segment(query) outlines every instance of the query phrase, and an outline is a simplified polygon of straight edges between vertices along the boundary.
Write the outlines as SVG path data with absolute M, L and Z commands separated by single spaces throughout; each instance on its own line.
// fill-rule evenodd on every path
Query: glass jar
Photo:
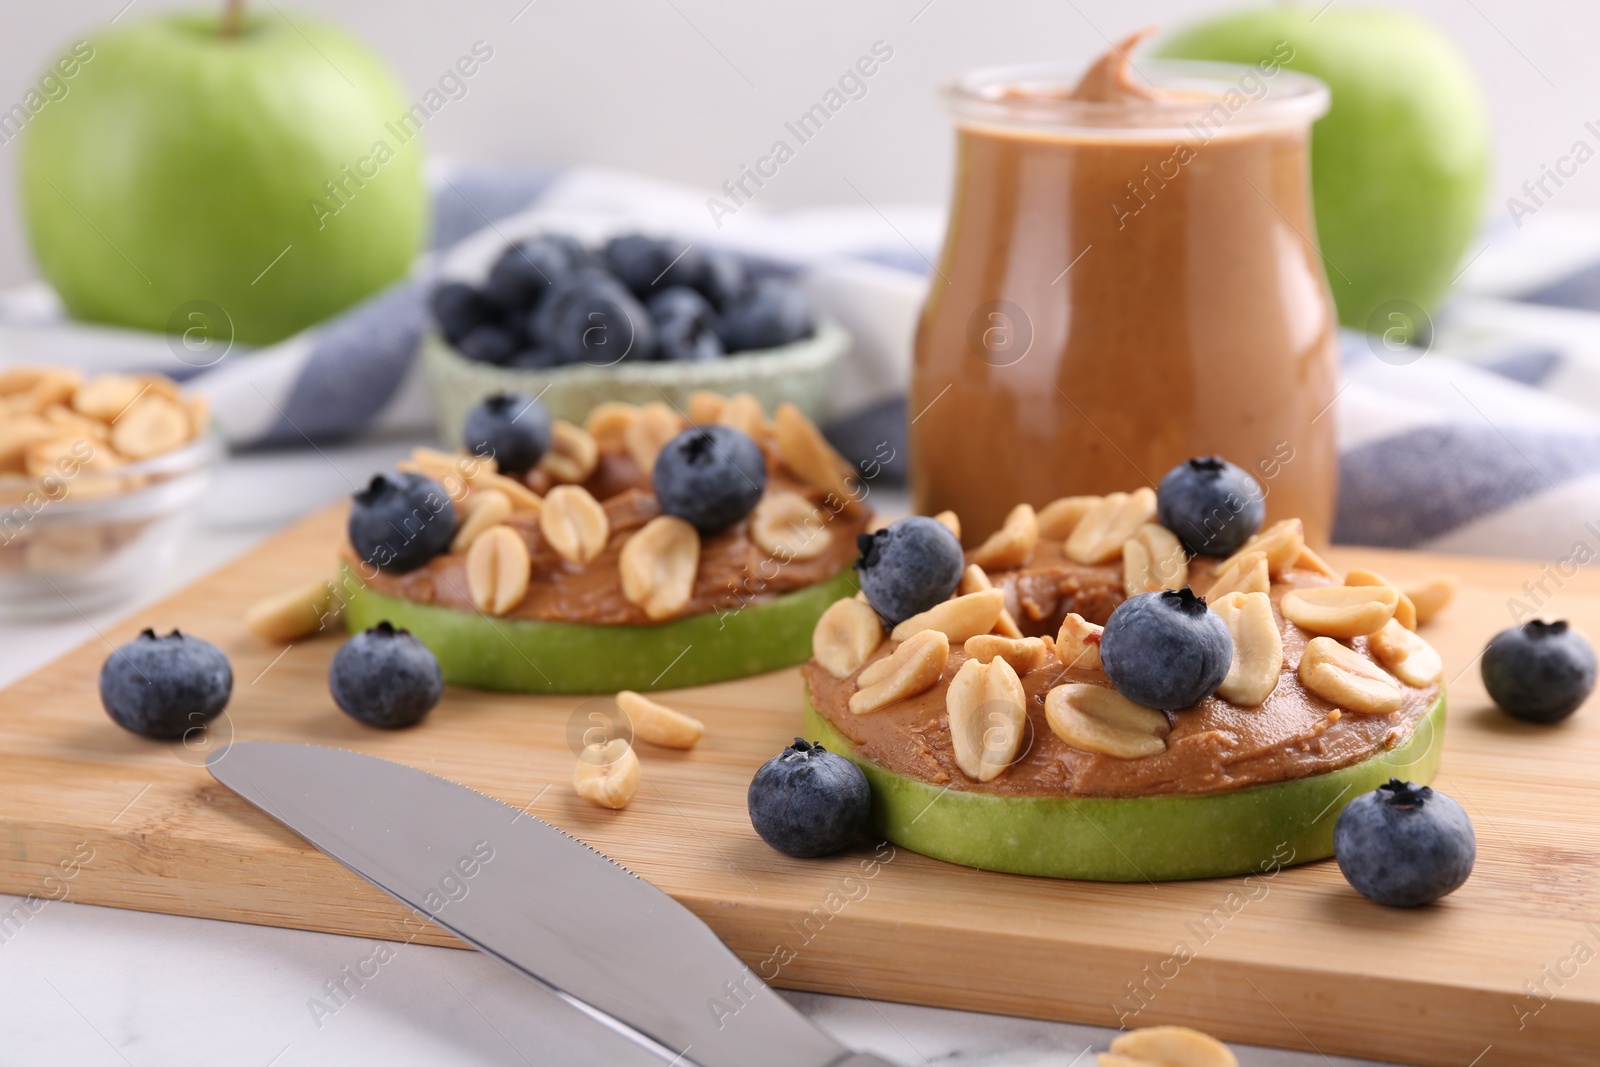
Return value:
M 1171 467 L 1194 455 L 1218 454 L 1253 473 L 1267 495 L 1268 521 L 1299 516 L 1312 542 L 1325 544 L 1333 519 L 1338 470 L 1332 407 L 1338 385 L 1337 322 L 1316 242 L 1309 181 L 1309 125 L 1328 108 L 1323 83 L 1278 67 L 1139 61 L 1161 98 L 1093 103 L 1069 98 L 1076 74 L 1057 63 L 979 71 L 944 89 L 957 131 L 957 167 L 947 235 L 918 327 L 909 405 L 913 504 L 919 513 L 958 512 L 969 545 L 995 529 L 1015 504 L 1154 486 Z

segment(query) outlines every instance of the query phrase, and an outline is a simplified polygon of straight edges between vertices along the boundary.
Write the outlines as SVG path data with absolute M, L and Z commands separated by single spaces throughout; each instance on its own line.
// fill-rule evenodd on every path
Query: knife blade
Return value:
M 214 752 L 206 764 L 215 778 L 340 863 L 471 945 L 567 999 L 620 1022 L 664 1055 L 710 1067 L 893 1067 L 888 1061 L 847 1050 L 776 994 L 686 907 L 575 837 L 519 809 L 433 774 L 378 757 L 316 745 L 248 740 Z

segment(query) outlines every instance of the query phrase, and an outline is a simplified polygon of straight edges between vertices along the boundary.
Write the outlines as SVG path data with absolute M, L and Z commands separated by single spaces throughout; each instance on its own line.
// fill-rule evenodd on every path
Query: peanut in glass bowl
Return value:
M 108 470 L 79 469 L 75 472 L 36 477 L 0 473 L 0 616 L 25 619 L 68 616 L 102 608 L 131 596 L 175 558 L 197 515 L 199 503 L 226 451 L 219 438 L 210 432 L 173 451 Z

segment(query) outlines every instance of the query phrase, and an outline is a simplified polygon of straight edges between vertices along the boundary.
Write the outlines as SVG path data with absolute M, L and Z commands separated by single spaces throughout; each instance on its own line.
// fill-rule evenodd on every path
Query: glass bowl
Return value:
M 0 475 L 0 616 L 35 618 L 80 614 L 128 598 L 173 560 L 195 519 L 198 503 L 226 452 L 219 438 L 208 433 L 180 449 L 102 472 L 81 467 L 76 474 L 37 478 L 13 474 Z

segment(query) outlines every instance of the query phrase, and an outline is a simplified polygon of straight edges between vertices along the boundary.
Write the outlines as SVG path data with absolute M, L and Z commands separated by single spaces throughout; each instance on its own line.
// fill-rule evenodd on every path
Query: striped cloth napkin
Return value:
M 0 351 L 5 361 L 56 361 L 94 369 L 153 369 L 184 378 L 210 399 L 220 428 L 235 449 L 292 446 L 429 427 L 431 410 L 416 354 L 429 287 L 440 276 L 472 277 L 514 238 L 548 228 L 596 241 L 611 233 L 640 229 L 725 248 L 794 270 L 820 307 L 849 330 L 855 342 L 833 383 L 829 434 L 846 455 L 866 457 L 885 439 L 905 457 L 905 392 L 915 320 L 942 235 L 943 209 L 928 205 L 869 204 L 779 211 L 754 201 L 714 221 L 703 192 L 613 170 L 510 171 L 439 164 L 432 170 L 436 195 L 434 246 L 409 278 L 341 315 L 274 346 L 248 353 L 236 350 L 208 367 L 180 360 L 164 337 L 64 322 L 49 290 L 37 286 L 0 296 Z M 1484 233 L 1424 344 L 1400 348 L 1356 332 L 1343 337 L 1344 374 L 1336 409 L 1342 461 L 1336 541 L 1533 558 L 1560 575 L 1600 555 L 1600 215 L 1548 212 Z

